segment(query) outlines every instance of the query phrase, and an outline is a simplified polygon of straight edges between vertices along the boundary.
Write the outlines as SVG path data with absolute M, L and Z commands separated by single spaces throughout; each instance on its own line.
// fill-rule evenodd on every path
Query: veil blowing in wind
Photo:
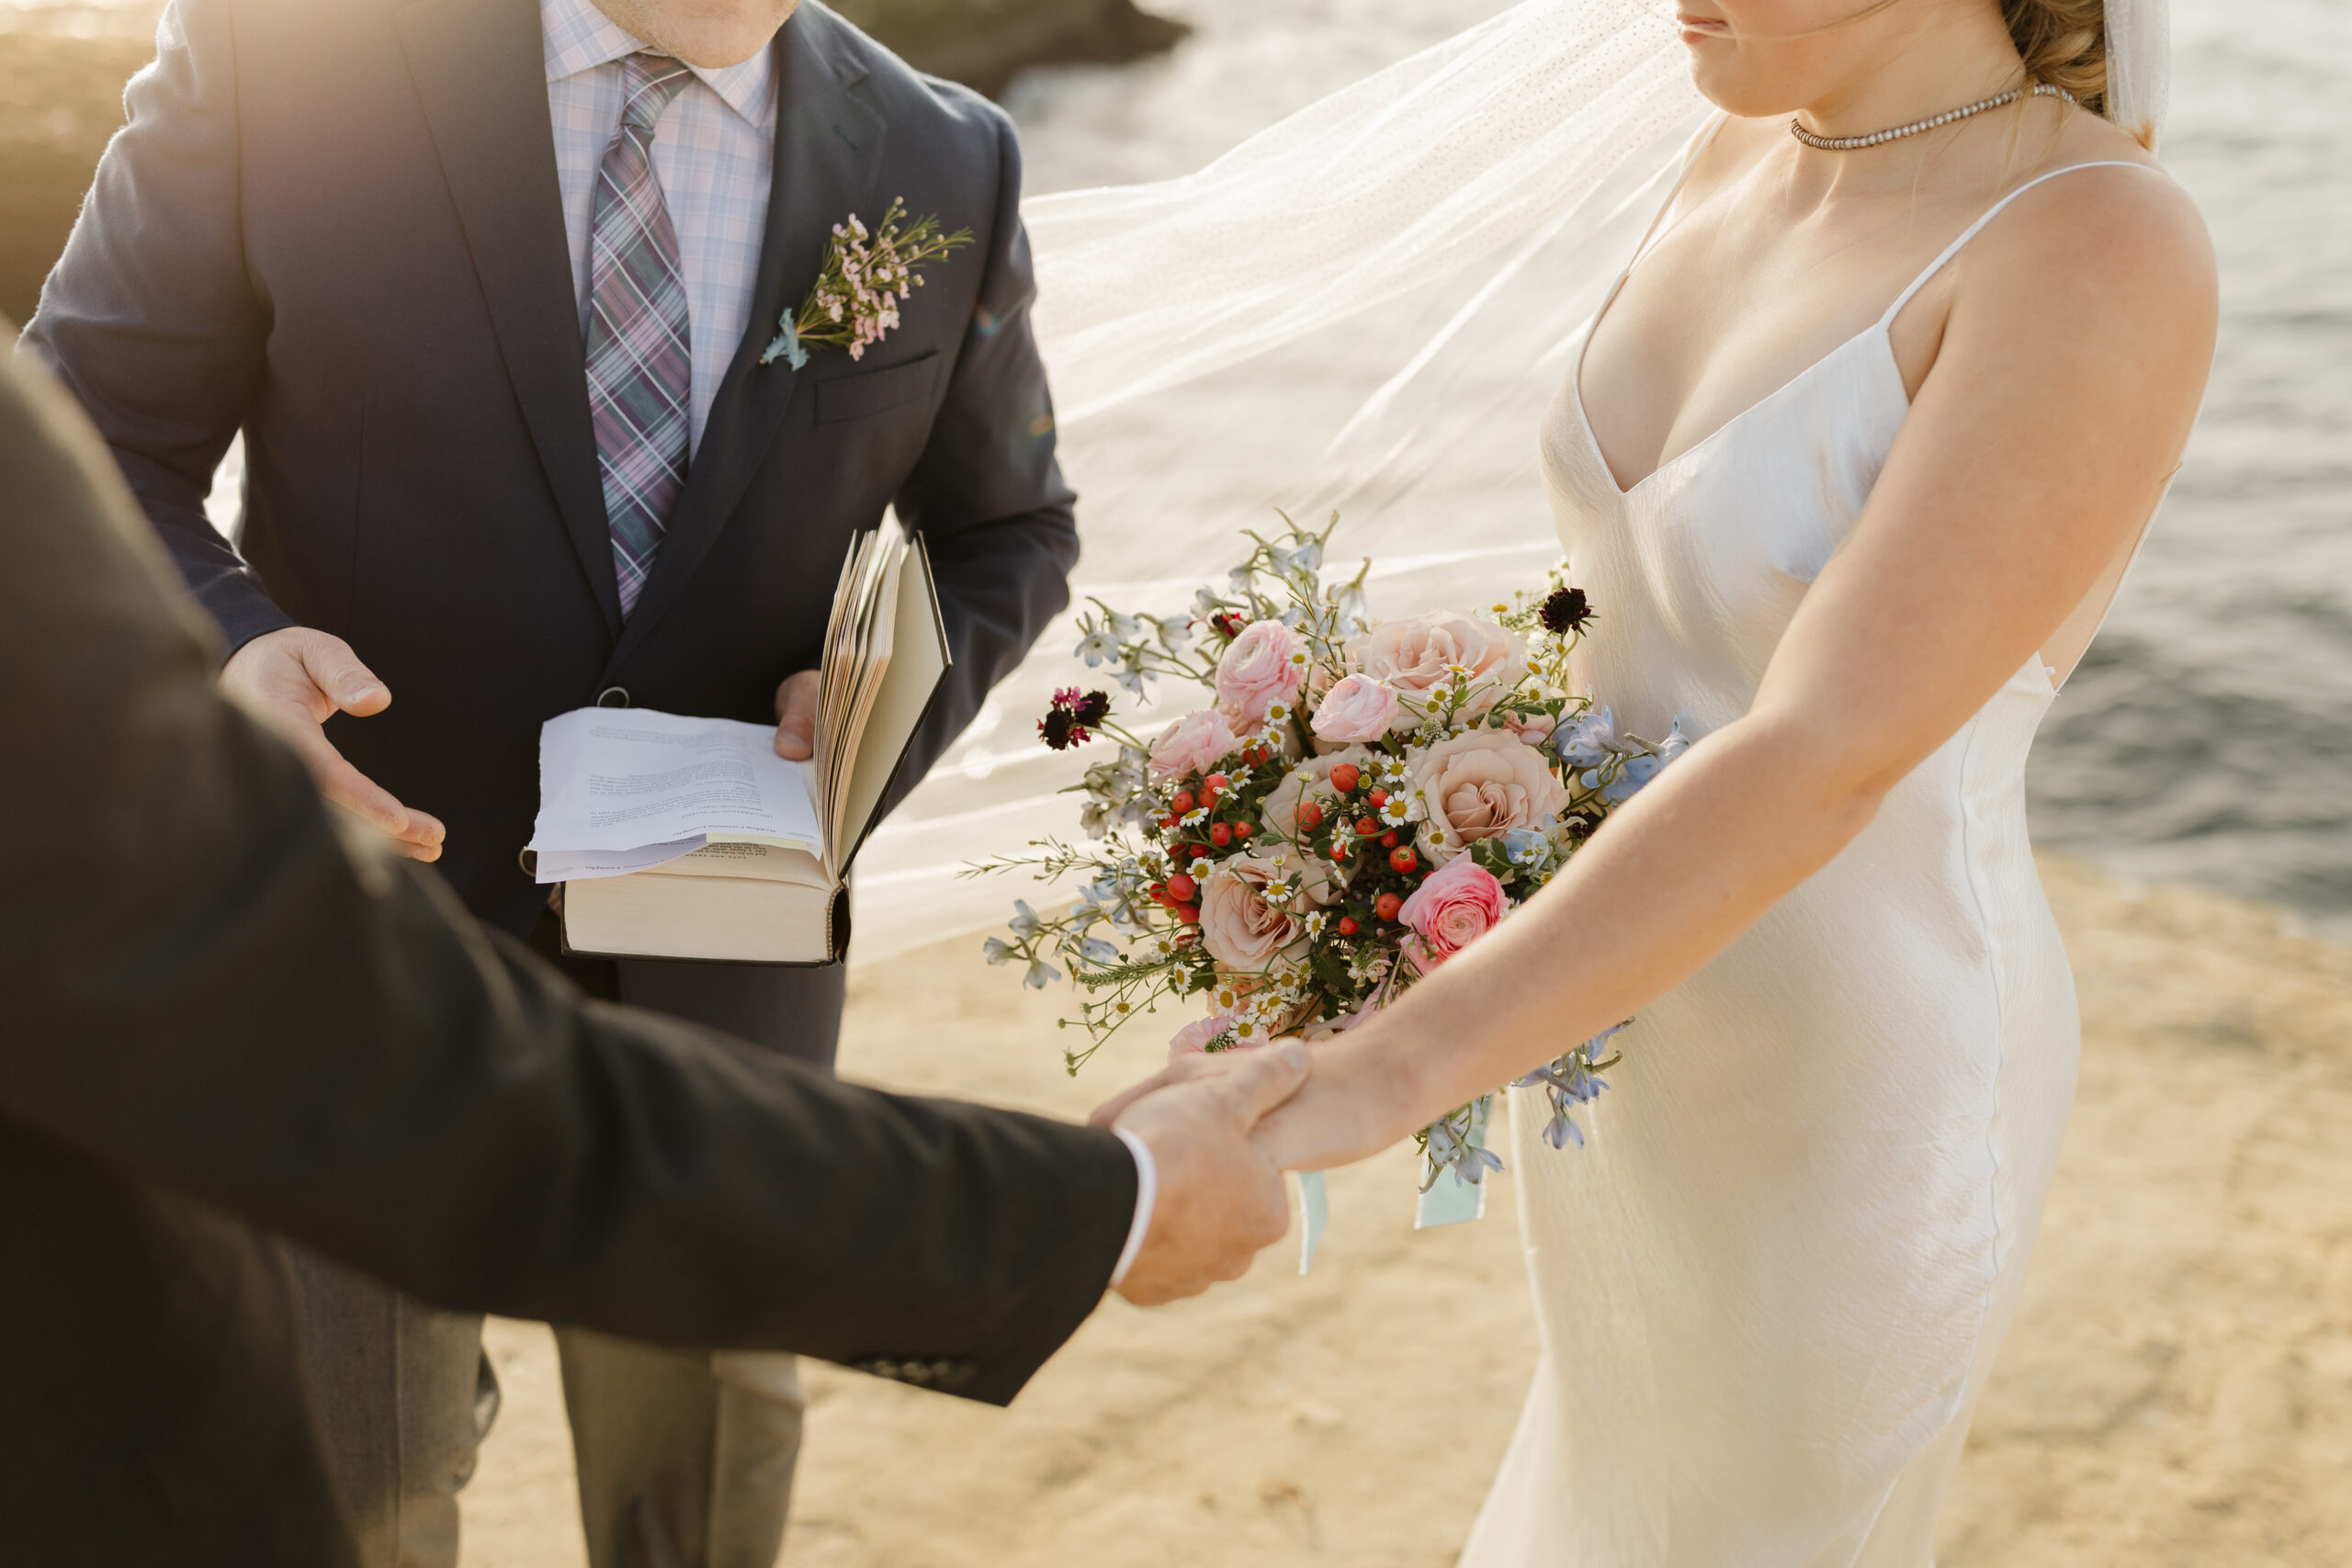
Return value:
M 1493 18 L 1350 85 L 1258 133 L 1196 173 L 1166 181 L 1033 197 L 1023 207 L 1040 280 L 1035 328 L 1054 383 L 1064 462 L 1080 492 L 1085 555 L 1073 583 L 1074 610 L 997 690 L 968 732 L 865 848 L 859 869 L 856 960 L 865 962 L 999 919 L 1003 885 L 954 880 L 959 868 L 1061 829 L 1079 761 L 1036 746 L 1035 724 L 1069 672 L 1076 615 L 1093 595 L 1175 615 L 1243 527 L 1340 512 L 1334 558 L 1375 557 L 1369 587 L 1384 614 L 1470 597 L 1499 570 L 1535 570 L 1557 551 L 1536 470 L 1536 423 L 1566 371 L 1566 355 L 1664 199 L 1686 148 L 1710 115 L 1662 0 L 1527 0 Z M 2109 0 L 2105 116 L 2153 148 L 2165 110 L 2169 31 L 2164 0 Z M 1252 476 L 1288 475 L 1275 490 Z

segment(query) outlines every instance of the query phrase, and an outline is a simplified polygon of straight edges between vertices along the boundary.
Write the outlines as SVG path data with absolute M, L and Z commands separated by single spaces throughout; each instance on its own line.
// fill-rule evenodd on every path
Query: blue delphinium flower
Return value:
M 1585 712 L 1555 731 L 1551 743 L 1555 755 L 1565 763 L 1573 768 L 1599 768 L 1617 749 L 1612 709 L 1605 706 Z

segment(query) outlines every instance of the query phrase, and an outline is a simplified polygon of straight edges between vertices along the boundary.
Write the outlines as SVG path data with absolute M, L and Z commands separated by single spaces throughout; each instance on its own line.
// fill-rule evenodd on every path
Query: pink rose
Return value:
M 1430 745 L 1413 763 L 1412 781 L 1426 812 L 1419 842 L 1434 863 L 1446 864 L 1474 842 L 1515 829 L 1539 828 L 1565 809 L 1570 798 L 1543 752 L 1521 741 L 1507 729 L 1476 728 Z
M 1505 727 L 1525 745 L 1541 747 L 1551 737 L 1556 727 L 1556 720 L 1550 715 L 1542 713 L 1527 714 L 1509 712 L 1502 716 Z
M 1430 874 L 1399 908 L 1398 919 L 1419 936 L 1418 953 L 1427 968 L 1442 963 L 1492 928 L 1507 913 L 1508 902 L 1503 887 L 1494 875 L 1467 856 L 1461 856 Z
M 1440 612 L 1382 624 L 1347 643 L 1345 655 L 1357 670 L 1404 696 L 1414 699 L 1451 679 L 1450 666 L 1466 671 L 1472 679 L 1472 694 L 1461 712 L 1482 715 L 1524 677 L 1527 670 L 1523 642 L 1506 628 L 1454 612 Z M 1410 727 L 1410 713 L 1399 728 Z
M 1240 743 L 1223 715 L 1213 708 L 1193 712 L 1175 721 L 1154 740 L 1149 750 L 1150 768 L 1154 773 L 1173 777 L 1208 770 L 1220 759 L 1237 750 Z
M 1286 851 L 1272 857 L 1253 853 L 1233 855 L 1216 863 L 1201 886 L 1199 928 L 1204 947 L 1224 970 L 1239 975 L 1260 975 L 1270 971 L 1279 960 L 1302 956 L 1308 942 L 1304 916 L 1330 897 L 1328 874 L 1318 867 L 1299 863 Z M 1302 886 L 1286 905 L 1278 908 L 1264 897 L 1267 887 L 1304 872 Z
M 1309 663 L 1305 637 L 1279 621 L 1261 620 L 1245 626 L 1221 656 L 1214 682 L 1220 707 L 1249 727 L 1263 723 L 1272 704 L 1291 702 L 1306 679 Z
M 1233 1026 L 1236 1015 L 1228 1012 L 1219 1012 L 1184 1026 L 1170 1040 L 1169 1054 L 1170 1061 L 1186 1054 L 1204 1054 L 1209 1043 Z
M 1359 673 L 1347 676 L 1325 694 L 1316 710 L 1311 727 L 1318 740 L 1346 744 L 1378 740 L 1396 726 L 1400 705 L 1395 692 L 1374 678 Z

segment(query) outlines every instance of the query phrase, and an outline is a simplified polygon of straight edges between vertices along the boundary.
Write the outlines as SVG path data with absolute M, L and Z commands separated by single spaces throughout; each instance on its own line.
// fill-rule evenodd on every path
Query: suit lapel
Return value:
M 763 249 L 746 333 L 714 399 L 679 502 L 646 585 L 610 658 L 605 678 L 613 676 L 677 600 L 684 584 L 728 524 L 796 400 L 808 396 L 807 378 L 783 364 L 762 366 L 757 362 L 786 307 L 797 304 L 823 265 L 832 226 L 854 210 L 870 221 L 880 215 L 873 197 L 888 122 L 859 89 L 865 72 L 841 46 L 839 26 L 820 6 L 804 4 L 776 37 L 779 115 Z
M 528 0 L 416 0 L 395 14 L 406 60 L 462 225 L 503 357 L 576 553 L 613 634 L 621 631 L 621 615 L 585 382 L 584 359 L 556 167 L 538 11 Z

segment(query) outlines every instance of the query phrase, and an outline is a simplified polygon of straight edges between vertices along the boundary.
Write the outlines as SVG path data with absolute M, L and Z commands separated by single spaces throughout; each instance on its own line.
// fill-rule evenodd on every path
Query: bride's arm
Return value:
M 1363 1157 L 1629 1016 L 1705 964 L 1786 893 L 1828 862 L 1870 822 L 1887 792 L 1959 729 L 2048 639 L 2137 535 L 2185 446 L 2210 366 L 2217 306 L 2209 244 L 2194 209 L 2170 183 L 2115 169 L 2069 175 L 2064 199 L 2030 198 L 1964 257 L 1940 347 L 1861 518 L 1804 598 L 1769 665 L 1751 712 L 1704 739 L 1607 823 L 1561 875 L 1511 919 L 1360 1029 L 1317 1050 L 1313 1078 L 1263 1132 L 1284 1166 L 1315 1168 Z

